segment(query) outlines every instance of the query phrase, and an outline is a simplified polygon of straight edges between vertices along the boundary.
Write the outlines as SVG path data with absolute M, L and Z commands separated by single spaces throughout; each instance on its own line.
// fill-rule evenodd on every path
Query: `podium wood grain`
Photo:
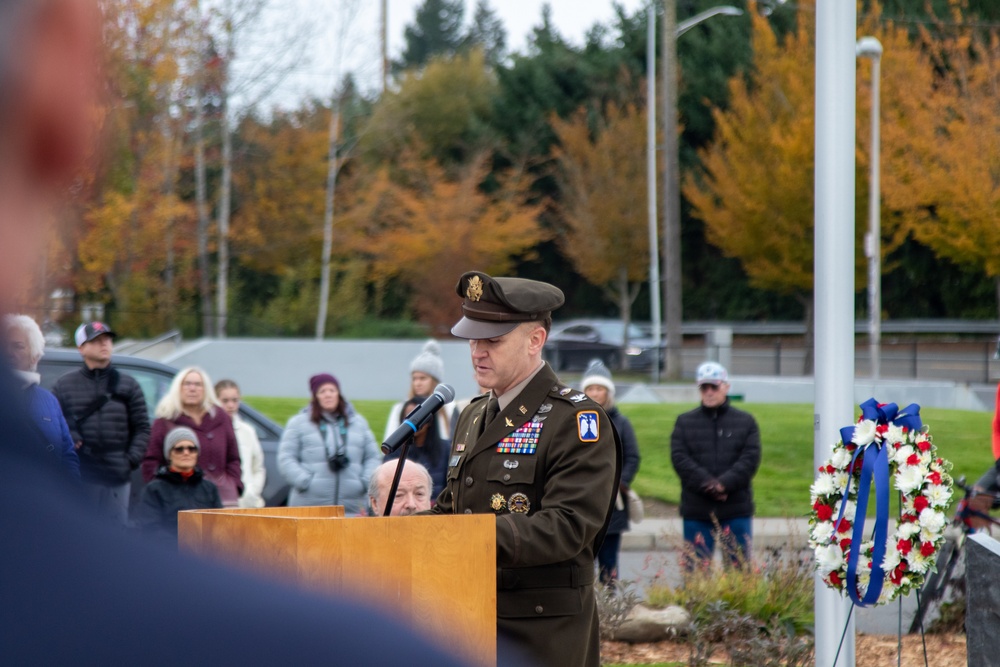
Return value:
M 179 543 L 182 549 L 218 558 L 253 572 L 290 583 L 313 592 L 355 596 L 394 615 L 457 651 L 477 665 L 496 665 L 496 577 L 495 518 L 490 515 L 423 516 L 372 518 L 344 518 L 342 507 L 318 507 L 206 510 L 179 513 Z

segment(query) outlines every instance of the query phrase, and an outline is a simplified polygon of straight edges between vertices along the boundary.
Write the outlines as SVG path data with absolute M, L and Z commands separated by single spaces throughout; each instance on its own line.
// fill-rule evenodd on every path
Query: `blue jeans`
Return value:
M 733 518 L 717 521 L 722 532 L 723 544 L 723 553 L 734 566 L 749 560 L 751 555 L 752 531 L 752 516 Z M 683 519 L 683 532 L 685 542 L 692 545 L 697 556 L 704 560 L 711 560 L 714 553 L 716 525 L 710 521 L 703 521 Z M 735 553 L 729 553 L 733 548 L 737 549 Z
M 618 561 L 619 551 L 622 537 L 619 532 L 618 534 L 607 534 L 597 556 L 599 565 L 599 581 L 606 584 L 618 578 Z

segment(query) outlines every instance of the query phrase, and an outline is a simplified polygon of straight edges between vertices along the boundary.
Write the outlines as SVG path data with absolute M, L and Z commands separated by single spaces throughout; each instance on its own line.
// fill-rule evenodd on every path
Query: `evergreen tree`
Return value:
M 483 51 L 490 66 L 495 67 L 500 64 L 506 53 L 506 31 L 501 20 L 490 6 L 487 0 L 478 0 L 472 24 L 466 37 L 465 42 L 467 47 L 480 47 Z
M 406 44 L 401 60 L 394 63 L 397 71 L 422 67 L 435 55 L 454 55 L 463 45 L 462 27 L 464 16 L 464 0 L 425 0 L 415 13 L 414 22 L 405 28 L 404 37 Z

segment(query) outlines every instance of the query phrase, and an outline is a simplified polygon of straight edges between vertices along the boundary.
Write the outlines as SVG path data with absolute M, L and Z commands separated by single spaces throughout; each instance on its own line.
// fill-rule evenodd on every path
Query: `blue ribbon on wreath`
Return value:
M 847 568 L 846 588 L 853 603 L 863 608 L 877 603 L 882 591 L 885 575 L 882 565 L 886 551 L 889 513 L 889 453 L 885 445 L 873 441 L 867 445 L 858 445 L 854 452 L 849 470 L 853 472 L 859 455 L 865 452 L 858 484 L 857 504 Z M 874 421 L 877 425 L 894 425 L 917 431 L 923 428 L 919 413 L 920 406 L 912 403 L 901 412 L 895 403 L 880 405 L 873 397 L 860 405 L 862 412 L 862 419 Z M 876 510 L 874 529 L 870 582 L 863 599 L 858 597 L 857 590 L 857 567 L 863 539 L 870 487 L 874 479 Z M 843 517 L 850 492 L 851 474 L 847 483 L 837 520 L 834 524 L 834 534 L 832 539 L 836 541 L 837 529 Z M 846 444 L 852 442 L 856 424 L 840 429 L 842 441 Z

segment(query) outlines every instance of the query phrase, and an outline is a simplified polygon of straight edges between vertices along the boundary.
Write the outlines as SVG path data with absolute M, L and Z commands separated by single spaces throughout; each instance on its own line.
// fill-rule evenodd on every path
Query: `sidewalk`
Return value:
M 682 520 L 678 518 L 648 518 L 637 524 L 632 524 L 629 532 L 623 533 L 621 549 L 625 551 L 668 551 L 677 549 L 682 540 Z M 807 549 L 808 533 L 808 518 L 753 518 L 753 543 L 756 548 L 787 547 L 798 549 Z

